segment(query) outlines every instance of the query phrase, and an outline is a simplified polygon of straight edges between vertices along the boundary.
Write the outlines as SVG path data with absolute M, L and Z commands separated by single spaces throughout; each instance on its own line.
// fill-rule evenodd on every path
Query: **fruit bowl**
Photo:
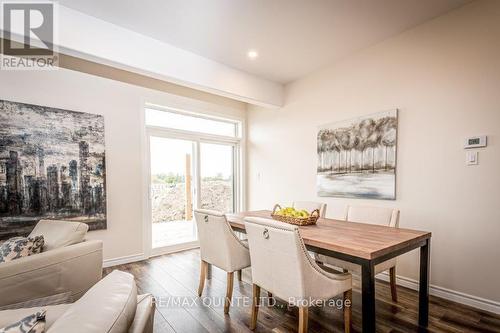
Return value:
M 273 209 L 271 216 L 274 220 L 276 220 L 287 223 L 301 226 L 317 224 L 316 223 L 319 217 L 319 211 L 320 210 L 316 209 L 310 213 L 304 210 L 298 211 L 291 207 L 282 208 L 279 204 L 276 204 Z

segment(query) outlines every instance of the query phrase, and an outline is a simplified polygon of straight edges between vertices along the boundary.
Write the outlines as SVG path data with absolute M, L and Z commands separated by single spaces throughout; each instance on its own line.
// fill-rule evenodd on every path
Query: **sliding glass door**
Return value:
M 241 190 L 239 165 L 240 147 L 239 143 L 240 123 L 232 121 L 193 116 L 167 110 L 146 109 L 146 119 L 149 147 L 149 166 L 150 176 L 148 181 L 150 189 L 149 201 L 151 242 L 152 255 L 197 246 L 197 235 L 193 212 L 195 208 L 209 209 L 224 213 L 236 212 L 240 206 Z
M 192 141 L 155 136 L 150 136 L 150 144 L 151 194 L 152 244 L 152 249 L 188 243 L 196 241 L 196 231 L 193 219 L 193 198 L 194 194 L 193 171 L 193 157 L 195 153 L 196 143 Z
M 234 173 L 235 169 L 234 150 L 234 145 L 211 143 L 200 143 L 200 192 L 201 208 L 230 213 L 235 212 L 235 194 Z

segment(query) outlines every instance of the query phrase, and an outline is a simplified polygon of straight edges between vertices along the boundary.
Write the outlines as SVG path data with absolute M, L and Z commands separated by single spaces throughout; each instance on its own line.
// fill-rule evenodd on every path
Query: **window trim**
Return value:
M 241 140 L 243 135 L 243 121 L 229 116 L 225 117 L 222 116 L 190 111 L 172 107 L 167 107 L 154 104 L 146 103 L 144 110 L 144 115 L 147 109 L 166 112 L 170 113 L 187 116 L 214 121 L 217 121 L 230 124 L 235 125 L 235 131 L 234 136 L 230 136 L 213 134 L 202 132 L 178 129 L 171 127 L 166 127 L 150 125 L 146 124 L 146 116 L 144 116 L 145 122 L 145 126 L 148 128 L 154 128 L 176 132 L 183 133 L 195 133 L 197 134 L 220 139 L 229 138 Z

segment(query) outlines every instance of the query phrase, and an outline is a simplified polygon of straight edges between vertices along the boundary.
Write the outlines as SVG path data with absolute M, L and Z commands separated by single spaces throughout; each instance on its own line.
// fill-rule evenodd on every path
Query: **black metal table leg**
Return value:
M 419 326 L 426 327 L 428 326 L 429 306 L 429 294 L 430 258 L 430 239 L 427 239 L 426 244 L 420 247 L 420 270 L 419 293 L 419 317 L 418 322 Z
M 363 333 L 375 332 L 376 323 L 375 314 L 375 287 L 374 266 L 371 261 L 367 261 L 366 263 L 362 264 L 362 304 L 362 329 Z

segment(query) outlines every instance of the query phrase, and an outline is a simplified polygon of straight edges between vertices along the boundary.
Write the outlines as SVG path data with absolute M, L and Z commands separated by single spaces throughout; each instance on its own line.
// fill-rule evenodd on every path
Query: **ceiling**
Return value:
M 140 0 L 60 0 L 59 4 L 189 51 L 237 69 L 280 83 L 287 83 L 363 48 L 367 47 L 471 1 L 467 0 Z M 246 56 L 250 49 L 258 50 L 259 56 L 253 61 Z

